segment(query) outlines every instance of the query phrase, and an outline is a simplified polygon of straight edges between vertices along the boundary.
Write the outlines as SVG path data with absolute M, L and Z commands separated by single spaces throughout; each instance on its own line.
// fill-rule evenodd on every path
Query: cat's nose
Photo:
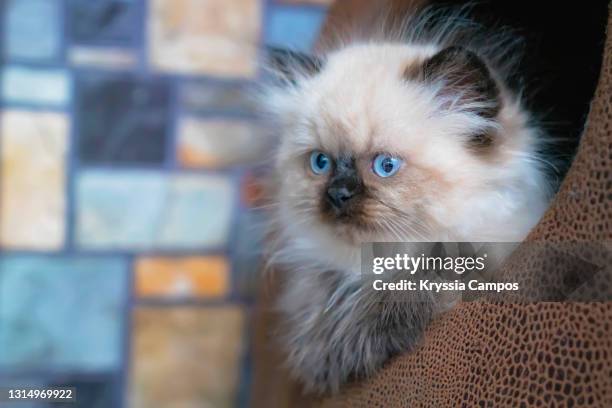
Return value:
M 341 211 L 345 209 L 349 203 L 356 195 L 358 190 L 355 186 L 345 185 L 335 186 L 331 185 L 327 190 L 326 197 L 328 201 L 337 211 Z
M 335 171 L 329 182 L 326 189 L 325 196 L 326 201 L 334 212 L 336 216 L 345 215 L 349 215 L 350 209 L 355 205 L 351 205 L 356 201 L 357 196 L 364 191 L 364 186 L 357 172 L 354 159 L 349 156 L 337 158 L 335 165 Z

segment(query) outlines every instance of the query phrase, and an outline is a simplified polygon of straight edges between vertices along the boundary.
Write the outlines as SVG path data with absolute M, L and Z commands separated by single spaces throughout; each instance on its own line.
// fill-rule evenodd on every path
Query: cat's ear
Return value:
M 317 74 L 321 69 L 323 65 L 323 60 L 316 56 L 286 49 L 274 47 L 267 47 L 267 56 L 268 63 L 277 77 L 281 80 L 292 84 L 296 84 L 299 77 L 308 77 Z
M 491 119 L 496 117 L 501 107 L 500 92 L 498 86 L 485 61 L 475 53 L 465 48 L 457 46 L 451 46 L 440 51 L 425 61 L 422 65 L 419 73 L 422 79 L 428 83 L 437 84 L 441 87 L 439 94 L 466 111 L 475 113 L 484 118 Z

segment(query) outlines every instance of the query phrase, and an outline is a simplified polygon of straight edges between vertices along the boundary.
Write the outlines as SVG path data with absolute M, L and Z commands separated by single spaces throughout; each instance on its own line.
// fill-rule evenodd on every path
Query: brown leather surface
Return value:
M 415 352 L 400 356 L 389 362 L 383 370 L 367 382 L 347 386 L 339 396 L 315 402 L 302 396 L 278 366 L 269 332 L 274 320 L 270 315 L 259 325 L 255 368 L 254 406 L 269 407 L 319 406 L 326 407 L 443 407 L 468 406 L 499 407 L 540 406 L 577 406 L 612 407 L 612 303 L 543 302 L 529 303 L 491 303 L 477 302 L 461 304 L 437 320 L 427 329 L 421 347 Z M 567 176 L 546 215 L 528 237 L 526 246 L 535 241 L 560 242 L 574 241 L 603 243 L 612 241 L 612 31 L 612 14 L 609 14 L 605 56 L 599 84 L 578 153 Z M 541 259 L 531 256 L 513 256 L 503 271 L 506 279 L 516 279 L 525 284 L 534 284 L 533 276 L 542 271 Z M 268 311 L 269 305 L 265 300 L 260 306 L 262 311 Z M 603 281 L 601 286 L 609 285 L 601 291 L 609 291 L 610 282 Z

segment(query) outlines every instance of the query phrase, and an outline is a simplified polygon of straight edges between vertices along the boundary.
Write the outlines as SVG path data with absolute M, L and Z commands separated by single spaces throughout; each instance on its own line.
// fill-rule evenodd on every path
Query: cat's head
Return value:
M 475 199 L 486 199 L 487 194 L 500 195 L 500 184 L 513 178 L 519 153 L 532 150 L 533 136 L 527 127 L 527 117 L 514 98 L 510 97 L 497 75 L 479 55 L 463 47 L 414 46 L 401 44 L 352 45 L 321 58 L 276 51 L 273 59 L 283 83 L 267 96 L 266 104 L 276 119 L 282 134 L 276 164 L 280 223 L 293 224 L 296 234 L 312 234 L 313 239 L 334 240 L 354 244 L 371 241 L 432 240 L 453 238 L 452 232 L 464 225 L 477 224 L 482 211 L 491 211 L 489 202 L 478 203 Z M 492 209 L 503 213 L 505 208 Z

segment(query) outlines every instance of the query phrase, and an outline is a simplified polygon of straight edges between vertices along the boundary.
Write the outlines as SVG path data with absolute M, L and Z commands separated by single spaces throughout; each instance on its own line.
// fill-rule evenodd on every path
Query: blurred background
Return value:
M 261 185 L 251 162 L 265 155 L 265 132 L 248 95 L 261 74 L 257 63 L 266 44 L 308 50 L 314 43 L 330 0 L 0 0 L 0 386 L 76 386 L 78 402 L 68 407 L 230 407 L 247 405 L 251 378 L 251 316 L 259 259 L 261 211 L 257 209 Z M 49 407 L 42 403 L 18 403 L 17 407 Z

